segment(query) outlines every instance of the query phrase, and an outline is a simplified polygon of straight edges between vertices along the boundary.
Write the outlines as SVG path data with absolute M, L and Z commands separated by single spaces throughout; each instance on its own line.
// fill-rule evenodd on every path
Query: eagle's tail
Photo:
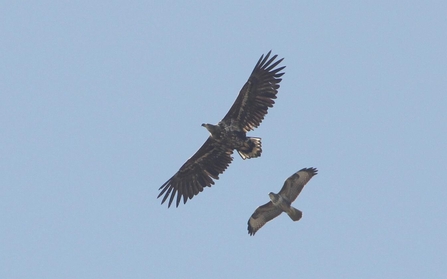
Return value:
M 287 211 L 287 213 L 289 216 L 293 221 L 297 221 L 301 219 L 302 215 L 302 212 L 299 210 L 291 206 L 289 211 Z
M 262 149 L 261 146 L 261 138 L 253 137 L 248 137 L 246 143 L 245 141 L 245 145 L 237 150 L 239 154 L 242 158 L 243 159 L 255 158 L 261 156 Z

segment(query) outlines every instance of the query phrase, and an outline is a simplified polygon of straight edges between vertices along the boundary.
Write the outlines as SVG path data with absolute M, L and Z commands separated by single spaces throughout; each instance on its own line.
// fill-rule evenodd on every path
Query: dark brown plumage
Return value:
M 210 187 L 227 168 L 233 159 L 232 154 L 235 149 L 243 159 L 255 158 L 260 156 L 262 151 L 260 138 L 246 136 L 247 132 L 259 126 L 267 113 L 269 108 L 273 107 L 274 101 L 278 92 L 281 76 L 285 73 L 280 73 L 286 66 L 276 68 L 283 59 L 276 60 L 277 54 L 269 59 L 271 52 L 264 56 L 261 56 L 247 81 L 244 85 L 234 103 L 226 115 L 217 125 L 207 124 L 202 124 L 210 133 L 209 137 L 198 151 L 180 167 L 179 171 L 161 186 L 158 198 L 163 196 L 162 205 L 169 198 L 168 208 L 175 198 L 177 207 L 182 199 L 184 203 L 202 191 L 206 187 Z

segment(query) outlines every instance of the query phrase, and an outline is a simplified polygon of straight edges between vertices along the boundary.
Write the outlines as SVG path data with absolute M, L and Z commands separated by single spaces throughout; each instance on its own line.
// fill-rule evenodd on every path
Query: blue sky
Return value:
M 1 5 L 0 14 L 0 187 L 0 278 L 390 278 L 444 278 L 447 274 L 447 186 L 444 177 L 447 172 L 447 4 L 443 1 L 336 1 L 328 2 L 282 1 L 234 1 L 223 4 L 204 1 L 181 3 L 174 1 L 10 1 Z M 236 153 L 233 163 L 217 182 L 184 205 L 169 209 L 157 199 L 158 189 L 206 140 L 208 133 L 200 124 L 218 122 L 227 112 L 260 56 L 270 50 L 284 58 L 285 72 L 276 103 L 259 128 L 249 134 L 263 138 L 262 158 L 243 161 Z M 310 181 L 293 205 L 304 212 L 300 222 L 293 222 L 284 214 L 267 224 L 252 238 L 247 233 L 247 220 L 256 208 L 269 200 L 268 193 L 278 191 L 287 177 L 303 167 L 317 167 L 320 173 Z

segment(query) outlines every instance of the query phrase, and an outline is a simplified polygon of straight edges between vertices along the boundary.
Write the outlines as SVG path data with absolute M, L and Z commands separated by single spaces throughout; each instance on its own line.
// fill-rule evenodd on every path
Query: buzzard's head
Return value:
M 269 193 L 270 200 L 271 198 L 272 203 L 276 205 L 277 204 L 280 202 L 280 195 L 276 194 L 272 192 Z

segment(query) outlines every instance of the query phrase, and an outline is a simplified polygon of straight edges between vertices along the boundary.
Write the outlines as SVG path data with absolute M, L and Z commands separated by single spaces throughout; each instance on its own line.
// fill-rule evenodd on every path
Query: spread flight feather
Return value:
M 207 124 L 201 124 L 210 132 L 210 136 L 195 154 L 185 162 L 175 174 L 159 188 L 160 192 L 158 198 L 162 196 L 162 205 L 169 197 L 168 208 L 175 199 L 177 208 L 183 197 L 183 204 L 202 191 L 206 187 L 211 187 L 219 177 L 228 167 L 233 159 L 232 154 L 235 149 L 243 159 L 255 158 L 260 156 L 262 151 L 260 138 L 246 136 L 246 133 L 258 127 L 268 112 L 268 108 L 273 107 L 280 85 L 281 77 L 284 73 L 280 72 L 285 66 L 277 67 L 283 59 L 276 60 L 277 55 L 270 57 L 271 51 L 259 59 L 248 80 L 244 85 L 234 103 L 226 115 L 217 125 Z
M 257 208 L 248 221 L 248 233 L 253 236 L 261 227 L 271 220 L 279 216 L 282 212 L 286 212 L 293 221 L 297 221 L 301 219 L 302 215 L 301 211 L 291 206 L 291 204 L 297 197 L 310 179 L 317 174 L 317 168 L 304 168 L 295 173 L 286 180 L 282 188 L 278 194 L 270 193 L 269 194 L 271 201 Z

